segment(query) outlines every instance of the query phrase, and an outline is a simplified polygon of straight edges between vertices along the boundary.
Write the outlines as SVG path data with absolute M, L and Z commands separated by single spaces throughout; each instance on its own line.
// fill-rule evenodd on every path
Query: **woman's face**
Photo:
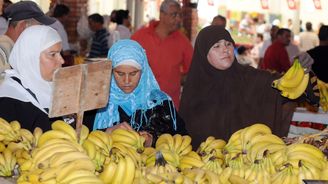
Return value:
M 225 70 L 229 68 L 232 64 L 234 60 L 234 47 L 233 43 L 225 40 L 220 40 L 212 46 L 209 51 L 207 55 L 207 58 L 210 64 L 215 68 L 221 70 Z
M 64 62 L 64 60 L 60 54 L 60 52 L 62 48 L 61 42 L 55 44 L 41 52 L 40 57 L 40 69 L 42 78 L 47 81 L 52 81 L 53 75 L 56 69 L 60 68 Z
M 141 71 L 138 69 L 132 66 L 128 65 L 120 65 L 116 67 L 115 67 L 113 71 L 115 80 L 118 86 L 124 93 L 128 94 L 134 91 L 134 90 L 138 85 L 141 75 Z

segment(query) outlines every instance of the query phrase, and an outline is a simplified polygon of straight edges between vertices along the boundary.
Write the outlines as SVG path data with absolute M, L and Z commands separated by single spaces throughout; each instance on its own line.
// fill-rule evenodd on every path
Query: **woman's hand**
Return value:
M 112 127 L 106 129 L 106 133 L 112 133 L 113 130 L 114 132 L 114 130 L 119 128 L 129 130 L 135 131 L 134 130 L 127 122 L 123 122 L 121 123 L 116 125 Z
M 149 133 L 145 131 L 141 131 L 140 130 L 139 135 L 145 138 L 145 141 L 144 146 L 146 147 L 150 147 L 152 144 L 153 136 Z

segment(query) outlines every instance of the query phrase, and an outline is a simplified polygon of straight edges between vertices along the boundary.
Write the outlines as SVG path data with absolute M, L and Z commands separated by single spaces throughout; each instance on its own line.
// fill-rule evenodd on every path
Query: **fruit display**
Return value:
M 195 149 L 191 147 L 192 138 L 187 135 L 178 135 L 162 134 L 157 140 L 155 147 L 144 147 L 145 139 L 136 132 L 118 128 L 111 133 L 107 133 L 97 130 L 91 131 L 84 125 L 79 136 L 73 128 L 62 121 L 56 121 L 52 123 L 51 130 L 44 132 L 38 128 L 31 132 L 22 128 L 17 121 L 8 122 L 0 118 L 0 176 L 6 177 L 15 176 L 18 184 L 135 184 L 194 184 L 241 184 L 245 183 L 258 184 L 282 183 L 295 184 L 302 183 L 302 179 L 327 179 L 328 165 L 327 159 L 321 150 L 312 145 L 304 143 L 295 143 L 288 145 L 280 138 L 272 134 L 270 128 L 263 124 L 257 123 L 236 132 L 226 141 L 210 136 Z
M 328 84 L 318 79 L 317 80 L 320 96 L 320 100 L 319 102 L 320 106 L 324 112 L 327 112 L 328 110 Z
M 273 81 L 272 86 L 277 89 L 281 91 L 281 95 L 287 98 L 291 99 L 295 99 L 301 96 L 304 92 L 308 84 L 309 80 L 309 73 L 305 74 L 305 70 L 301 65 L 297 58 L 295 59 L 292 66 L 289 69 L 282 77 L 278 79 Z

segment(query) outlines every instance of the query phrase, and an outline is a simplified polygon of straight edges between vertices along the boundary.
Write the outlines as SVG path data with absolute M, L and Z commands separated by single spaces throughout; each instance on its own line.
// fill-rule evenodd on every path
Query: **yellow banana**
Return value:
M 37 147 L 37 144 L 40 137 L 43 133 L 43 130 L 41 128 L 37 127 L 36 127 L 33 132 L 33 136 L 34 136 L 33 141 L 33 145 L 31 146 L 36 147 Z
M 299 62 L 294 62 L 294 63 L 290 69 L 291 70 L 290 72 L 294 74 L 289 75 L 289 69 L 286 73 L 279 81 L 277 85 L 277 87 L 280 91 L 280 86 L 283 88 L 294 88 L 298 86 L 301 82 L 304 76 L 304 70 L 300 64 Z
M 56 167 L 67 162 L 68 162 L 79 159 L 89 159 L 89 157 L 84 153 L 82 153 L 78 151 L 69 151 L 67 152 L 60 152 L 55 154 L 51 157 L 49 161 L 50 167 Z
M 73 141 L 77 142 L 77 135 L 75 130 L 72 126 L 61 120 L 58 120 L 54 122 L 51 125 L 52 129 L 55 130 L 61 131 L 64 132 L 70 136 Z
M 64 139 L 56 138 L 55 139 L 51 139 L 45 143 L 44 143 L 42 147 L 45 146 L 57 144 L 72 146 L 73 147 L 77 150 L 81 152 L 85 152 L 82 146 L 76 142 L 72 142 L 68 140 Z
M 176 155 L 178 154 L 174 152 L 169 150 L 162 150 L 160 151 L 163 156 L 165 160 L 166 161 L 170 164 L 174 166 L 174 167 L 178 167 L 180 163 L 179 160 L 180 160 L 178 155 Z
M 248 127 L 241 132 L 241 138 L 242 144 L 244 151 L 247 147 L 247 144 L 257 135 L 272 134 L 271 130 L 267 125 L 259 123 L 257 123 Z
M 288 146 L 287 147 L 286 153 L 287 155 L 291 154 L 291 155 L 296 152 L 305 152 L 310 154 L 321 160 L 324 160 L 325 158 L 325 156 L 321 150 L 314 146 L 309 144 L 303 143 L 295 143 Z
M 173 135 L 174 144 L 173 145 L 173 150 L 171 151 L 174 151 L 179 154 L 179 150 L 181 147 L 183 139 L 181 134 L 177 134 Z
M 287 98 L 291 99 L 295 99 L 299 97 L 303 94 L 306 89 L 309 82 L 309 75 L 308 73 L 304 75 L 303 79 L 299 85 L 294 88 L 282 88 L 281 91 L 281 95 Z
M 116 171 L 117 165 L 115 162 L 111 161 L 108 164 L 104 165 L 103 171 L 99 174 L 99 178 L 106 184 L 108 183 L 112 183 L 112 180 Z
M 15 132 L 18 133 L 21 128 L 21 126 L 19 122 L 17 121 L 12 121 L 11 120 L 10 125 Z
M 229 167 L 226 167 L 219 176 L 219 179 L 220 183 L 229 183 L 229 179 L 231 175 L 232 171 L 233 170 Z
M 88 140 L 94 144 L 100 149 L 104 151 L 102 152 L 107 156 L 111 155 L 110 154 L 110 152 L 111 148 L 110 145 L 105 144 L 105 142 L 101 140 L 98 136 L 95 135 L 90 133 L 87 139 Z
M 180 164 L 177 166 L 181 169 L 191 168 L 195 167 L 200 168 L 204 166 L 204 162 L 202 161 L 200 157 L 196 152 L 192 151 L 191 152 L 184 156 L 180 159 Z
M 131 157 L 126 155 L 124 158 L 126 163 L 125 164 L 125 176 L 121 182 L 123 184 L 130 184 L 132 183 L 135 176 L 135 173 L 136 167 Z
M 96 148 L 95 144 L 94 144 L 89 140 L 85 140 L 82 145 L 84 149 L 85 149 L 87 153 L 90 158 L 90 159 L 94 159 L 96 155 Z
M 126 159 L 124 157 L 120 157 L 115 172 L 112 183 L 115 184 L 120 184 L 123 180 L 125 175 L 125 171 L 127 166 Z
M 76 142 L 76 141 L 72 139 L 72 137 L 68 134 L 62 131 L 56 130 L 50 130 L 46 132 L 41 135 L 38 141 L 38 147 L 40 147 L 48 141 L 52 139 L 57 139 L 59 138 L 67 140 L 74 142 Z
M 89 171 L 92 173 L 96 172 L 95 171 L 95 166 L 93 162 L 89 159 L 77 159 L 58 167 L 61 168 L 56 175 L 57 175 L 56 178 L 58 181 L 61 181 L 65 179 L 69 174 L 71 172 L 75 170 L 84 170 Z
M 229 179 L 228 179 L 231 183 L 236 184 L 246 184 L 250 183 L 246 180 L 236 175 L 232 175 L 234 174 L 230 175 Z
M 156 149 L 160 147 L 161 144 L 167 144 L 169 146 L 170 150 L 173 150 L 174 148 L 174 140 L 172 136 L 172 135 L 166 133 L 161 135 L 160 135 L 157 140 L 156 143 Z
M 87 138 L 89 134 L 89 128 L 87 126 L 83 125 L 82 126 L 78 142 L 82 145 L 83 143 Z
M 188 135 L 183 135 L 182 137 L 182 141 L 181 145 L 178 150 L 179 155 L 182 156 L 190 152 L 192 149 L 191 142 L 192 140 L 190 136 Z M 190 151 L 188 151 L 189 149 Z
M 92 183 L 97 180 L 93 179 L 95 178 L 99 180 L 92 171 L 84 170 L 74 170 L 69 173 L 68 174 L 66 177 L 61 180 L 57 180 L 59 184 L 60 183 L 71 183 L 69 184 L 76 183 L 82 183 L 83 180 L 83 183 L 90 182 L 88 183 Z

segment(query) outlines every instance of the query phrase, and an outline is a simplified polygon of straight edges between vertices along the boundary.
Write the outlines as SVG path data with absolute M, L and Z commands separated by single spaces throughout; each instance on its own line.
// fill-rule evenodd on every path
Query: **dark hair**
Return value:
M 67 6 L 63 4 L 60 4 L 56 5 L 56 6 L 54 10 L 53 17 L 61 17 L 69 14 L 70 10 L 71 9 Z
M 286 28 L 281 28 L 277 31 L 276 35 L 284 35 L 282 34 L 286 32 L 291 33 L 291 30 Z
M 244 54 L 247 49 L 245 46 L 242 45 L 237 48 L 237 53 L 240 55 Z
M 313 30 L 312 29 L 312 23 L 310 22 L 306 22 L 306 23 L 305 27 L 306 25 L 306 30 L 309 31 Z
M 324 41 L 328 41 L 328 26 L 326 25 L 322 25 L 319 30 L 319 35 L 318 33 L 319 40 Z
M 263 34 L 259 33 L 257 33 L 257 37 L 259 37 L 263 42 L 264 36 L 263 38 Z
M 103 16 L 99 15 L 101 14 L 95 13 L 93 14 L 88 16 L 88 19 L 90 19 L 95 22 L 102 24 L 104 24 L 104 20 Z
M 128 19 L 129 17 L 129 10 L 124 10 L 120 9 L 122 10 L 117 10 L 115 16 L 115 20 L 118 25 L 123 24 L 124 19 Z

